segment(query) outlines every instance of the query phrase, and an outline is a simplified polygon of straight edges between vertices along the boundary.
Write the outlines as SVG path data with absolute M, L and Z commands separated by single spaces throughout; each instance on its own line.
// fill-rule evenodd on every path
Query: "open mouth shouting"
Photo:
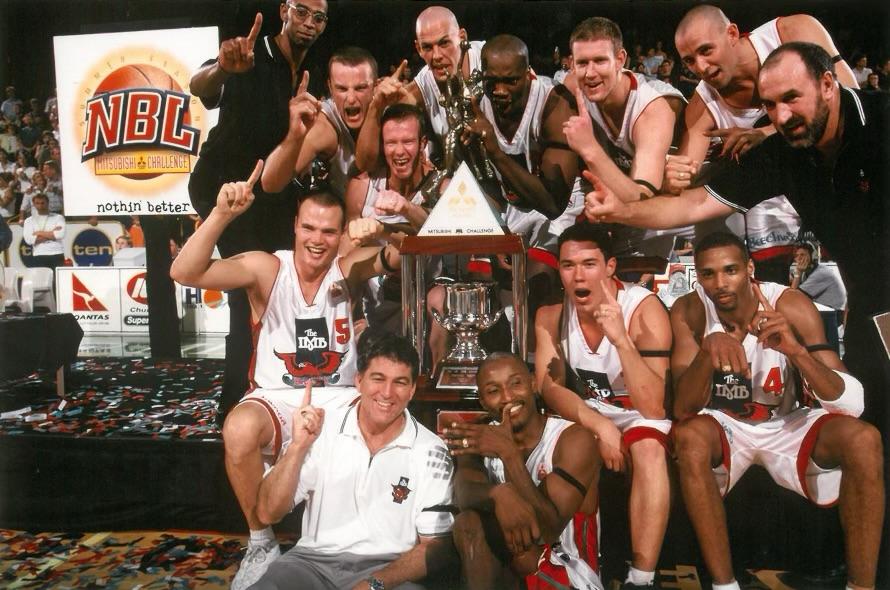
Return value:
M 352 127 L 359 127 L 362 121 L 362 111 L 361 106 L 344 106 L 343 113 L 345 122 Z

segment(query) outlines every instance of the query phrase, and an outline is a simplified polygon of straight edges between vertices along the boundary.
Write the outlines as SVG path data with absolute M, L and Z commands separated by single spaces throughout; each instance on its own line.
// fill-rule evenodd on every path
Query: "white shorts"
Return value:
M 273 438 L 262 450 L 264 460 L 269 466 L 276 461 L 283 446 L 290 441 L 292 425 L 292 415 L 302 402 L 303 396 L 303 389 L 260 389 L 253 391 L 242 398 L 239 404 L 251 403 L 259 405 L 266 409 L 273 426 L 274 433 Z M 346 387 L 327 386 L 312 388 L 312 405 L 327 410 L 333 410 L 345 407 L 352 403 L 359 395 L 355 387 Z
M 594 398 L 584 400 L 588 406 L 613 422 L 622 434 L 622 439 L 627 448 L 640 440 L 647 439 L 653 439 L 659 442 L 668 451 L 668 438 L 672 425 L 670 420 L 647 419 L 636 409 L 626 409 L 606 403 Z
M 723 453 L 722 464 L 713 470 L 721 493 L 725 496 L 740 479 L 752 464 L 758 464 L 765 468 L 776 483 L 805 497 L 819 506 L 830 506 L 838 500 L 841 475 L 841 468 L 824 469 L 815 464 L 810 456 L 821 428 L 827 421 L 840 415 L 830 413 L 822 409 L 800 408 L 784 416 L 756 424 L 745 423 L 717 410 L 704 409 L 699 414 L 711 416 L 719 425 Z

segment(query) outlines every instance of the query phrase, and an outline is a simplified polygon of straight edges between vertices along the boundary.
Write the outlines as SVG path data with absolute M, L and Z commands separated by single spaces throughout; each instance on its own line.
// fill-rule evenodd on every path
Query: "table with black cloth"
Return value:
M 60 395 L 64 395 L 64 367 L 76 359 L 83 332 L 73 314 L 50 313 L 52 314 L 0 314 L 0 381 L 22 378 L 39 371 L 56 373 L 57 390 Z

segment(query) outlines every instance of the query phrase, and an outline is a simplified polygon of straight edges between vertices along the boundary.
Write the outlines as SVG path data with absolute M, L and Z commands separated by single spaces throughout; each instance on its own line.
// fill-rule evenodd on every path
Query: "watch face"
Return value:
M 370 577 L 368 580 L 370 590 L 385 590 L 385 586 L 383 582 L 376 578 Z

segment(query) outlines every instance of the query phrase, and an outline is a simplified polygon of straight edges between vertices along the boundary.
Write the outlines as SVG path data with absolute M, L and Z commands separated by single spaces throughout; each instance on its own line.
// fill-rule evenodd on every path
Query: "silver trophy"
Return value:
M 433 308 L 432 313 L 436 321 L 456 337 L 457 341 L 443 361 L 443 365 L 473 366 L 478 364 L 488 356 L 479 343 L 479 335 L 495 324 L 503 313 L 503 309 L 492 310 L 492 302 L 497 300 L 497 285 L 493 282 L 437 282 L 445 288 L 445 297 L 442 314 Z

